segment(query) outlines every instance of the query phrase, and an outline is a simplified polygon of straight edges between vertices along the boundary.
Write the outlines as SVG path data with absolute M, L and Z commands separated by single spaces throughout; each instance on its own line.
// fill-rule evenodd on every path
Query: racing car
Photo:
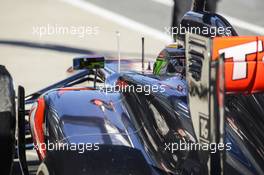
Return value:
M 220 34 L 216 36 L 191 34 L 179 35 L 177 45 L 170 45 L 162 51 L 154 65 L 153 74 L 146 74 L 129 70 L 117 72 L 115 68 L 115 62 L 106 60 L 102 56 L 92 55 L 78 57 L 73 60 L 73 67 L 77 72 L 73 75 L 61 81 L 25 97 L 25 89 L 19 85 L 17 99 L 17 112 L 15 102 L 15 94 L 11 76 L 3 66 L 0 67 L 0 100 L 0 121 L 1 156 L 4 174 L 9 174 L 15 152 L 18 156 L 22 174 L 26 175 L 30 173 L 28 169 L 27 158 L 25 153 L 28 148 L 36 150 L 40 163 L 36 174 L 43 175 L 51 174 L 58 175 L 78 174 L 107 175 L 129 175 L 218 174 L 264 174 L 263 164 L 264 160 L 264 137 L 262 129 L 264 124 L 263 95 L 264 84 L 262 80 L 264 49 L 264 37 L 239 37 L 231 25 L 220 15 L 203 12 L 204 1 L 195 1 L 193 11 L 187 13 L 182 20 L 182 25 L 210 28 L 215 27 L 229 28 L 231 32 Z M 16 139 L 15 134 L 16 113 L 17 117 L 18 133 Z M 199 149 L 192 149 L 194 144 Z M 200 148 L 207 145 L 206 150 Z M 30 139 L 25 136 L 30 134 Z M 184 149 L 179 148 L 183 145 Z

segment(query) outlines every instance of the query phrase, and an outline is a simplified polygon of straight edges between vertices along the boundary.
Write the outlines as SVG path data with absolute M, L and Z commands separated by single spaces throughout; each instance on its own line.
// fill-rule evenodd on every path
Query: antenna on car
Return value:
M 151 71 L 151 62 L 149 60 L 148 65 L 148 66 L 147 70 L 150 71 Z
M 121 60 L 120 45 L 120 32 L 118 31 L 116 31 L 117 43 L 117 47 L 118 61 L 118 71 L 120 74 L 120 68 Z
M 145 69 L 144 65 L 145 59 L 145 54 L 144 41 L 144 37 L 142 37 L 142 72 L 144 75 L 144 69 Z

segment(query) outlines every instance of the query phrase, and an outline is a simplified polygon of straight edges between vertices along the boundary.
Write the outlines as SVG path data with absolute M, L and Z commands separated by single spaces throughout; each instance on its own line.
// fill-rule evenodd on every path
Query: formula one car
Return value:
M 264 160 L 264 133 L 262 129 L 264 125 L 264 99 L 261 93 L 264 89 L 264 83 L 261 78 L 264 67 L 264 37 L 239 37 L 231 25 L 220 15 L 203 12 L 204 1 L 195 1 L 193 11 L 187 13 L 182 20 L 182 26 L 191 27 L 197 27 L 201 29 L 222 28 L 229 30 L 212 37 L 208 33 L 179 35 L 177 46 L 170 46 L 161 53 L 154 65 L 153 74 L 146 74 L 133 71 L 116 71 L 114 61 L 104 60 L 104 57 L 91 55 L 77 58 L 73 60 L 73 68 L 78 71 L 73 75 L 59 82 L 26 97 L 23 87 L 19 85 L 17 103 L 17 112 L 15 112 L 15 97 L 11 77 L 4 67 L 0 67 L 0 100 L 0 126 L 1 159 L 4 164 L 3 169 L 5 174 L 9 174 L 15 149 L 19 160 L 22 174 L 29 174 L 26 152 L 34 142 L 32 149 L 36 150 L 40 161 L 37 174 L 42 175 L 90 174 L 95 175 L 155 175 L 184 174 L 188 175 L 199 174 L 254 174 L 259 175 L 264 174 L 263 164 Z M 17 113 L 18 133 L 16 143 L 15 134 L 15 113 Z M 84 83 L 89 83 L 85 86 L 80 86 Z M 29 104 L 30 110 L 25 109 Z M 25 136 L 29 134 L 30 138 Z

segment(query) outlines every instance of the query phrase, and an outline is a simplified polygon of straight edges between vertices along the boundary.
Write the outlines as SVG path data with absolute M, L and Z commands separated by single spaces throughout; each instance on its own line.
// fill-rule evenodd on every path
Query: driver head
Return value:
M 154 64 L 153 74 L 158 75 L 181 74 L 184 75 L 185 73 L 185 54 L 184 49 L 180 48 L 175 44 L 171 44 L 161 51 L 156 60 Z

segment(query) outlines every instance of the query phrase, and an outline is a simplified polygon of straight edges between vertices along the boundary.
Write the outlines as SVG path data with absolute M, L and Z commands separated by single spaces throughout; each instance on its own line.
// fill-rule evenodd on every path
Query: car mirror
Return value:
M 89 69 L 97 69 L 104 68 L 105 60 L 103 56 L 99 56 L 89 55 L 88 56 L 84 56 L 75 58 L 73 60 L 73 68 L 74 70 Z

